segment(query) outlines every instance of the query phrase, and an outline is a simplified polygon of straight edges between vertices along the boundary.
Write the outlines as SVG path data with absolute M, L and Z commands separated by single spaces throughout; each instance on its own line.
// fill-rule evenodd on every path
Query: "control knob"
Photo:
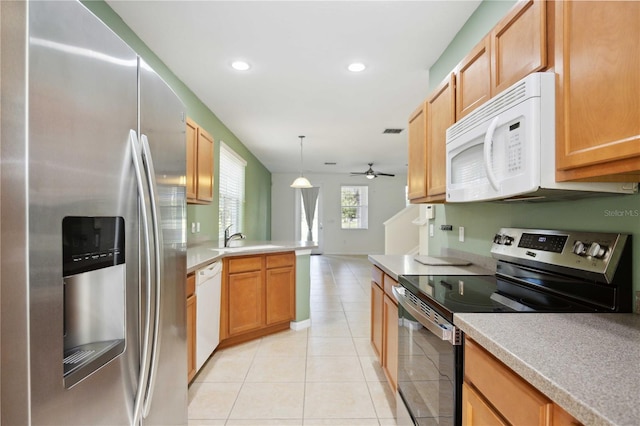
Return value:
M 495 234 L 493 241 L 496 244 L 505 245 L 510 246 L 514 240 L 514 238 L 510 236 L 506 235 L 499 234 Z
M 572 250 L 573 253 L 577 255 L 581 256 L 585 255 L 586 251 L 585 244 L 578 240 L 574 243 Z
M 607 246 L 602 246 L 599 244 L 595 242 L 593 242 L 589 247 L 587 251 L 587 255 L 595 258 L 600 259 L 604 257 L 607 250 Z

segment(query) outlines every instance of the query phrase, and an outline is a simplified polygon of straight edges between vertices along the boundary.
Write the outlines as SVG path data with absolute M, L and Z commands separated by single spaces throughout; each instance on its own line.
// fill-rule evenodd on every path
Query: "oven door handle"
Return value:
M 446 322 L 441 322 L 437 320 L 437 313 L 435 318 L 429 317 L 411 302 L 405 294 L 408 290 L 401 286 L 393 286 L 392 291 L 395 298 L 401 306 L 419 322 L 423 326 L 441 340 L 446 341 L 454 345 L 460 345 L 460 334 L 456 327 Z

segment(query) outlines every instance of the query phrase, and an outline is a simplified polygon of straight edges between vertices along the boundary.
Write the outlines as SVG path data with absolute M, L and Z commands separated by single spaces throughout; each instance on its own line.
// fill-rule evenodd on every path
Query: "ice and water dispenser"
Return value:
M 125 347 L 125 286 L 126 280 L 124 219 L 120 217 L 74 217 L 63 218 L 63 234 L 64 326 L 64 382 L 66 387 L 72 386 L 123 352 Z

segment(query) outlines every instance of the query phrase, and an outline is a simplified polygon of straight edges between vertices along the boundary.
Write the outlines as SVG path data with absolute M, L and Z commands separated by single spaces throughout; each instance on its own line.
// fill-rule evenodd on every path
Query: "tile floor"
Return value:
M 289 330 L 217 352 L 205 364 L 190 386 L 188 416 L 190 425 L 340 425 L 394 425 L 395 400 L 369 342 L 371 265 L 365 256 L 311 256 L 311 327 L 300 331 Z

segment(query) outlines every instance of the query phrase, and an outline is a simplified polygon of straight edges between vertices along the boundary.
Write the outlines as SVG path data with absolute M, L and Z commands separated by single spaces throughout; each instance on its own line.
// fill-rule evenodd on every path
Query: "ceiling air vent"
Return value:
M 404 129 L 390 128 L 386 128 L 388 129 L 384 129 L 383 134 L 397 134 L 402 132 L 403 130 Z

